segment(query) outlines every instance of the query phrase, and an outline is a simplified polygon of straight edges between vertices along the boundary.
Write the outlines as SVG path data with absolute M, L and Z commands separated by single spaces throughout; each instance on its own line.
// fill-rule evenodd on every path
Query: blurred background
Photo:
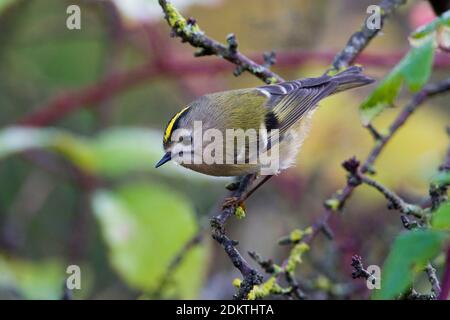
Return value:
M 153 166 L 162 155 L 162 131 L 173 114 L 196 97 L 209 92 L 262 85 L 262 81 L 247 73 L 233 77 L 234 66 L 216 57 L 193 58 L 193 48 L 172 37 L 156 0 L 99 1 L 25 0 L 0 0 L 0 299 L 59 299 L 63 297 L 68 265 L 78 265 L 81 271 L 81 289 L 70 292 L 77 299 L 201 298 L 206 299 L 231 298 L 234 291 L 232 280 L 239 276 L 222 250 L 209 236 L 209 219 L 225 195 L 225 185 L 231 180 L 207 177 L 170 164 L 156 170 Z M 352 156 L 364 159 L 373 144 L 372 138 L 361 125 L 358 108 L 374 85 L 334 96 L 322 102 L 295 167 L 274 178 L 247 202 L 247 216 L 244 220 L 230 219 L 227 230 L 231 238 L 238 240 L 240 252 L 254 251 L 279 263 L 288 255 L 288 248 L 277 246 L 277 240 L 295 228 L 306 229 L 321 214 L 323 201 L 345 184 L 346 178 L 340 163 Z M 241 51 L 261 62 L 264 51 L 276 50 L 277 62 L 272 69 L 286 79 L 320 75 L 361 24 L 372 1 L 282 0 L 180 0 L 173 2 L 186 17 L 195 17 L 201 28 L 211 37 L 224 42 L 228 33 L 236 33 Z M 351 256 L 359 253 L 367 264 L 382 265 L 393 239 L 402 228 L 398 213 L 388 211 L 383 196 L 362 185 L 349 201 L 344 212 L 333 217 L 330 225 L 336 237 L 332 242 L 320 234 L 298 271 L 298 277 L 314 299 L 365 299 L 369 294 L 363 282 L 351 279 Z M 443 159 L 448 141 L 444 127 L 450 123 L 449 96 L 433 100 L 418 111 L 387 147 L 377 163 L 377 179 L 409 200 L 418 201 L 427 194 L 430 179 Z M 381 80 L 409 48 L 408 36 L 415 28 L 433 19 L 434 15 L 426 1 L 411 1 L 389 20 L 382 34 L 373 41 L 358 61 L 371 76 Z M 71 3 L 81 7 L 81 30 L 68 30 L 66 9 Z M 437 55 L 432 80 L 448 77 L 450 62 L 448 57 Z M 186 243 L 197 234 L 203 235 L 200 242 L 187 251 L 180 264 L 167 273 L 170 264 Z M 375 120 L 377 128 L 386 128 L 399 109 L 391 108 Z M 403 106 L 411 95 L 403 92 L 398 106 Z

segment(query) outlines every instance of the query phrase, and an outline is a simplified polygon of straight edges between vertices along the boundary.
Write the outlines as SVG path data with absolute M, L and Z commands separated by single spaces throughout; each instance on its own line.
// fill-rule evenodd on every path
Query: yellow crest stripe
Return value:
M 173 127 L 176 121 L 189 107 L 190 106 L 188 106 L 184 108 L 179 112 L 173 116 L 166 128 L 164 136 L 164 142 L 167 142 L 170 137 L 172 133 Z

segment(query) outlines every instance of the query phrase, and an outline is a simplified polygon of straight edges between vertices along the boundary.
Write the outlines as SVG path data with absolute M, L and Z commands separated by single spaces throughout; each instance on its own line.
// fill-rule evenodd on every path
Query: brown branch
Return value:
M 380 22 L 381 22 L 380 29 L 369 29 L 365 20 L 360 31 L 354 33 L 350 38 L 345 47 L 341 52 L 337 54 L 332 64 L 334 70 L 339 70 L 343 68 L 347 67 L 353 63 L 356 59 L 358 55 L 362 52 L 369 43 L 378 33 L 382 28 L 386 19 L 401 5 L 405 4 L 407 0 L 383 0 L 378 4 L 381 9 L 381 13 Z
M 375 161 L 382 151 L 388 142 L 396 132 L 426 99 L 430 98 L 436 95 L 450 90 L 450 78 L 447 79 L 437 83 L 431 84 L 426 85 L 420 92 L 415 95 L 408 105 L 407 104 L 404 108 L 388 129 L 388 133 L 380 139 L 376 146 L 372 150 L 369 156 L 365 162 L 362 167 L 362 173 L 370 172 Z
M 50 125 L 83 107 L 89 107 L 96 108 L 98 105 L 132 87 L 153 79 L 157 76 L 179 78 L 194 76 L 215 75 L 230 70 L 230 66 L 222 60 L 198 61 L 190 59 L 174 57 L 160 61 L 162 57 L 167 57 L 166 46 L 160 44 L 159 59 L 144 64 L 134 69 L 109 74 L 103 80 L 96 84 L 68 92 L 56 97 L 49 102 L 39 107 L 33 112 L 25 116 L 17 122 L 20 124 L 30 126 L 43 126 Z M 320 61 L 325 63 L 334 57 L 332 52 L 306 52 L 297 50 L 278 52 L 276 60 L 278 69 L 298 67 L 312 61 Z M 372 53 L 362 54 L 357 58 L 357 62 L 367 66 L 390 67 L 396 64 L 406 52 L 392 53 Z M 433 65 L 438 68 L 450 68 L 450 57 L 442 53 L 437 53 Z M 251 54 L 250 59 L 263 63 L 263 58 L 255 54 Z
M 410 103 L 405 106 L 390 126 L 387 134 L 384 135 L 375 145 L 364 162 L 361 166 L 360 173 L 364 174 L 373 172 L 373 167 L 377 159 L 394 135 L 425 100 L 439 94 L 450 90 L 450 78 L 449 78 L 440 82 L 426 85 L 421 91 L 414 96 Z M 334 211 L 342 209 L 346 201 L 351 195 L 353 190 L 359 185 L 350 179 L 346 186 L 340 192 L 336 192 L 334 196 L 325 202 L 326 211 L 331 209 Z
M 351 36 L 344 49 L 336 55 L 332 65 L 334 70 L 338 70 L 349 65 L 354 62 L 364 49 L 380 30 L 368 30 L 365 21 L 361 31 L 357 32 Z M 321 218 L 313 224 L 311 234 L 305 237 L 303 241 L 308 244 L 322 231 L 328 230 L 328 222 L 334 211 L 342 210 L 346 202 L 350 197 L 356 186 L 349 182 L 342 189 L 337 191 L 333 196 L 324 203 L 324 212 Z M 384 20 L 397 9 L 398 6 L 405 3 L 405 0 L 382 0 L 379 5 L 384 11 L 381 17 L 381 28 L 384 24 Z M 387 141 L 381 147 L 376 146 L 369 157 L 364 164 L 362 172 L 365 173 L 370 171 L 377 156 L 375 153 L 379 154 L 383 148 Z M 394 128 L 394 133 L 398 128 L 398 127 Z
M 446 258 L 444 273 L 442 281 L 442 287 L 440 293 L 438 297 L 439 300 L 447 300 L 448 297 L 450 292 L 450 245 L 447 249 Z
M 373 171 L 372 167 L 379 155 L 393 135 L 404 123 L 420 104 L 427 98 L 444 91 L 448 90 L 448 80 L 440 83 L 426 86 L 422 91 L 415 95 L 411 103 L 406 106 L 391 126 L 389 132 L 386 136 L 382 136 L 372 127 L 368 128 L 378 142 L 359 171 L 359 162 L 354 171 L 353 176 L 349 178 L 346 186 L 325 204 L 325 213 L 321 220 L 313 224 L 312 233 L 301 241 L 308 243 L 322 230 L 326 229 L 327 222 L 333 211 L 341 209 L 356 187 L 362 183 L 370 185 L 380 191 L 397 208 L 406 213 L 419 214 L 394 193 L 375 181 L 367 177 L 365 173 Z M 235 36 L 231 35 L 227 38 L 228 46 L 222 44 L 205 36 L 193 19 L 185 20 L 167 1 L 159 0 L 166 14 L 166 18 L 175 35 L 188 42 L 193 46 L 201 49 L 197 56 L 216 54 L 237 65 L 235 76 L 247 70 L 267 83 L 282 81 L 280 77 L 273 74 L 262 65 L 255 65 L 253 61 L 249 61 L 237 51 L 237 42 Z M 224 248 L 236 268 L 239 269 L 244 278 L 236 298 L 245 298 L 255 284 L 261 282 L 261 276 L 244 260 L 235 247 L 238 243 L 225 236 L 224 227 L 227 220 L 236 211 L 236 204 L 223 209 L 221 213 L 212 220 L 213 236 Z M 352 64 L 359 54 L 375 36 L 379 30 L 369 30 L 365 23 L 361 30 L 352 36 L 346 46 L 336 57 L 333 63 L 333 69 L 338 70 Z M 404 4 L 406 0 L 383 0 L 380 4 L 382 11 L 382 23 L 399 5 Z M 234 197 L 241 198 L 251 184 L 254 176 L 242 178 L 239 190 L 232 193 Z M 432 279 L 432 269 L 428 269 Z M 436 291 L 436 282 L 432 282 Z M 350 163 L 344 163 L 344 167 Z
M 390 203 L 389 209 L 393 209 L 398 210 L 402 213 L 409 215 L 413 215 L 415 217 L 420 218 L 424 218 L 424 213 L 422 209 L 418 206 L 413 204 L 408 203 L 399 196 L 397 194 L 378 182 L 372 179 L 365 175 L 360 174 L 359 177 L 363 183 L 373 187 L 385 196 L 385 197 Z
M 433 299 L 435 299 L 440 296 L 441 289 L 440 285 L 439 280 L 436 274 L 436 270 L 431 263 L 428 263 L 425 269 L 428 279 L 431 285 L 431 291 L 433 295 Z
M 31 126 L 43 126 L 48 125 L 79 109 L 81 106 L 96 105 L 108 99 L 119 92 L 145 80 L 150 79 L 159 74 L 161 70 L 152 64 L 137 68 L 128 72 L 112 74 L 98 84 L 71 93 L 67 93 L 58 97 L 45 106 L 37 109 L 37 111 L 28 115 L 17 123 L 17 124 Z
M 355 269 L 352 273 L 352 278 L 354 279 L 363 278 L 367 280 L 372 278 L 372 283 L 374 284 L 376 283 L 376 279 L 373 274 L 369 272 L 364 268 L 361 257 L 357 255 L 353 255 L 352 257 L 352 261 L 351 266 Z
M 424 294 L 418 293 L 415 289 L 411 289 L 404 297 L 404 299 L 409 300 L 433 300 L 435 299 L 433 294 Z
M 227 46 L 217 41 L 206 36 L 193 18 L 185 19 L 169 1 L 163 0 L 158 1 L 163 10 L 166 19 L 174 35 L 191 44 L 192 46 L 200 49 L 195 56 L 215 55 L 219 56 L 237 66 L 234 73 L 237 76 L 246 70 L 267 83 L 273 83 L 283 81 L 281 77 L 269 70 L 267 66 L 273 64 L 274 57 L 265 56 L 265 66 L 258 64 L 242 54 L 238 50 L 238 44 L 234 34 L 230 34 L 227 38 Z M 262 282 L 262 276 L 244 259 L 236 248 L 237 242 L 228 238 L 225 232 L 224 226 L 228 218 L 234 214 L 238 204 L 234 204 L 223 208 L 220 214 L 211 220 L 212 234 L 213 238 L 223 247 L 233 264 L 242 274 L 243 280 L 235 297 L 237 299 L 246 299 L 253 287 Z M 232 192 L 231 197 L 239 199 L 249 197 L 244 195 L 255 179 L 257 175 L 249 175 L 241 178 L 239 186 L 236 190 Z
M 235 204 L 223 208 L 220 214 L 211 219 L 212 236 L 223 248 L 236 268 L 241 272 L 243 279 L 235 298 L 240 300 L 245 299 L 254 286 L 260 284 L 263 278 L 261 274 L 248 263 L 242 256 L 236 248 L 239 242 L 229 239 L 225 232 L 225 225 L 228 218 L 235 214 L 236 206 Z M 240 198 L 245 197 L 246 192 L 252 184 L 256 177 L 255 175 L 248 175 L 241 178 L 238 186 L 236 190 L 232 191 L 230 196 L 234 198 Z
M 266 67 L 252 60 L 238 51 L 238 44 L 234 34 L 230 34 L 227 38 L 228 45 L 225 45 L 207 36 L 199 27 L 194 18 L 185 19 L 169 1 L 163 0 L 158 1 L 163 10 L 167 21 L 172 30 L 173 34 L 178 37 L 184 42 L 189 42 L 193 47 L 201 49 L 196 52 L 196 56 L 215 55 L 219 56 L 237 66 L 235 75 L 238 75 L 245 71 L 249 72 L 267 83 L 271 83 L 283 81 L 281 77 L 271 71 Z
M 380 183 L 368 177 L 367 175 L 363 174 L 359 168 L 360 164 L 358 160 L 353 157 L 343 163 L 343 167 L 349 172 L 348 183 L 355 187 L 363 183 L 376 189 L 390 202 L 389 209 L 393 209 L 398 210 L 402 213 L 409 215 L 412 215 L 418 218 L 424 218 L 425 213 L 423 209 L 419 206 L 408 203 L 395 193 Z
M 356 187 L 362 183 L 372 186 L 385 196 L 391 203 L 390 209 L 395 209 L 405 214 L 414 216 L 423 220 L 420 224 L 416 221 L 411 221 L 404 215 L 401 216 L 402 223 L 406 230 L 411 230 L 421 226 L 427 225 L 427 211 L 432 212 L 437 209 L 442 202 L 446 201 L 447 197 L 446 192 L 448 185 L 431 184 L 430 189 L 430 196 L 429 205 L 421 207 L 407 203 L 400 197 L 381 184 L 361 173 L 359 169 L 359 162 L 354 158 L 344 162 L 343 166 L 350 174 L 348 180 L 350 184 Z M 417 293 L 413 287 L 405 297 L 407 299 L 437 299 L 441 294 L 441 288 L 439 280 L 436 274 L 436 270 L 429 261 L 425 269 L 431 287 L 431 294 L 423 294 Z M 356 271 L 352 274 L 353 278 L 363 277 L 367 276 L 367 272 L 363 269 L 360 257 L 354 256 L 352 259 L 352 265 Z M 431 96 L 435 94 L 449 90 L 448 81 L 444 81 L 440 84 L 436 85 L 429 85 L 427 91 Z M 450 170 L 450 149 L 449 147 L 444 162 L 439 168 L 440 172 Z M 446 275 L 444 275 L 444 281 L 446 281 Z M 450 129 L 446 128 L 450 133 Z
M 168 284 L 171 280 L 173 273 L 191 250 L 197 246 L 203 241 L 204 235 L 203 230 L 201 230 L 185 243 L 172 260 L 165 271 L 165 273 L 153 294 L 155 298 L 159 298 L 163 293 L 163 291 Z
M 257 64 L 237 51 L 237 42 L 234 35 L 228 36 L 228 47 L 206 36 L 200 29 L 194 19 L 185 20 L 168 1 L 158 0 L 165 14 L 166 19 L 174 34 L 193 46 L 201 49 L 196 56 L 211 55 L 217 55 L 237 65 L 236 76 L 246 70 L 269 84 L 284 80 L 263 66 Z M 221 244 L 235 266 L 244 277 L 238 293 L 235 297 L 239 299 L 245 299 L 253 286 L 261 282 L 262 278 L 243 258 L 236 248 L 237 243 L 226 236 L 224 229 L 227 219 L 234 214 L 238 204 L 234 204 L 224 208 L 219 215 L 212 219 L 213 238 Z M 368 30 L 365 23 L 361 31 L 353 35 L 342 52 L 337 55 L 333 64 L 334 70 L 350 65 L 373 38 L 380 30 Z M 320 230 L 327 230 L 327 222 L 333 210 L 341 208 L 352 192 L 354 185 L 348 184 L 333 200 L 337 207 L 327 204 L 324 216 L 312 226 L 312 231 L 302 242 L 310 243 Z M 242 178 L 238 190 L 232 192 L 232 197 L 239 199 L 245 199 L 245 194 L 255 178 L 254 174 Z M 382 21 L 388 16 L 401 4 L 405 2 L 404 0 L 382 0 L 380 4 L 383 10 Z
M 430 206 L 432 211 L 436 210 L 443 202 L 448 200 L 447 192 L 448 186 L 449 188 L 448 182 L 444 182 L 430 183 L 429 193 L 430 197 L 429 200 Z M 442 173 L 442 174 L 450 172 L 450 147 L 449 145 L 445 158 L 444 162 L 439 166 L 438 170 L 438 174 Z M 447 128 L 447 133 L 450 138 L 450 127 Z

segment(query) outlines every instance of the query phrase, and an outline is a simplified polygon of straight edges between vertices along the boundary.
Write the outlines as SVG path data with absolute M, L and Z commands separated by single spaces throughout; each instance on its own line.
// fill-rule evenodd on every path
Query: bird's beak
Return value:
M 155 168 L 157 168 L 161 166 L 167 162 L 171 160 L 171 152 L 167 152 L 155 166 Z

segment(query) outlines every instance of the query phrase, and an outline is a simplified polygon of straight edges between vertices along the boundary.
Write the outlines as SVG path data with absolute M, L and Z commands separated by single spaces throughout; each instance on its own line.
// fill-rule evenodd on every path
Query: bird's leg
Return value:
M 232 196 L 225 199 L 222 206 L 224 208 L 231 207 L 244 206 L 244 201 L 246 200 L 258 189 L 272 177 L 272 175 L 265 176 L 253 187 L 247 191 L 244 190 L 256 179 L 256 175 L 252 174 L 253 175 L 248 175 L 243 178 L 240 182 L 238 190 L 235 191 Z
M 256 178 L 256 174 L 248 174 L 248 175 L 241 177 L 236 190 L 234 190 L 231 196 L 224 199 L 222 206 L 223 209 L 230 207 L 236 207 L 242 204 L 242 198 L 245 191 L 251 184 Z
M 222 205 L 222 209 L 223 209 L 231 207 L 237 207 L 243 204 L 240 197 L 234 196 L 232 196 L 230 197 L 225 198 Z
M 274 175 L 267 175 L 262 178 L 261 179 L 255 186 L 244 194 L 242 198 L 242 201 L 244 201 L 249 198 L 252 194 L 269 180 Z

